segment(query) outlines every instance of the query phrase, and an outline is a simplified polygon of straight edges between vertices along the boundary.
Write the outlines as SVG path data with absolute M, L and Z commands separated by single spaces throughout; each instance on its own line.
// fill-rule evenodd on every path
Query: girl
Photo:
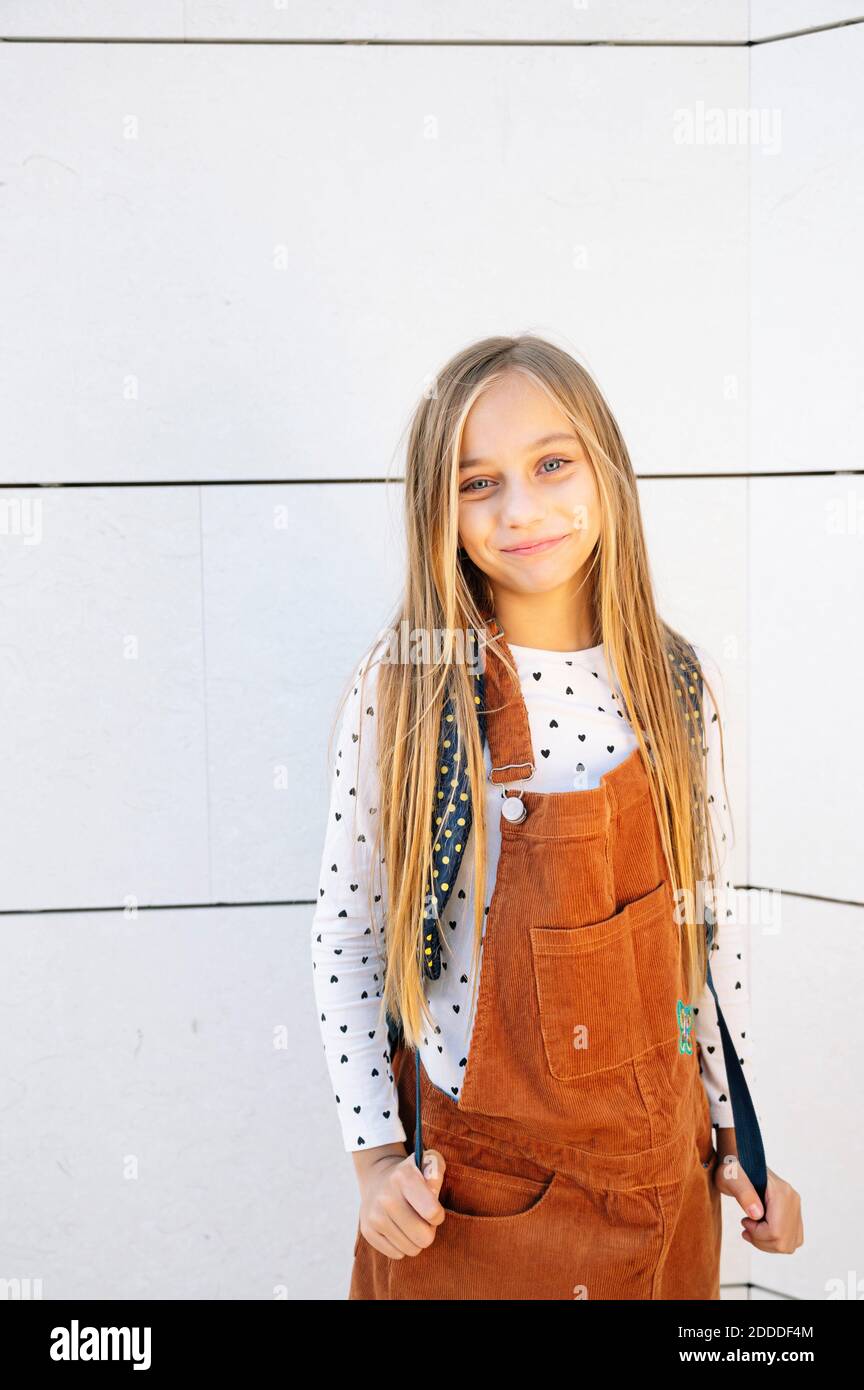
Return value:
M 482 340 L 450 360 L 415 413 L 408 444 L 405 486 L 408 572 L 398 615 L 357 666 L 342 721 L 312 937 L 313 977 L 326 1059 L 362 1195 L 349 1299 L 718 1299 L 722 1191 L 741 1203 L 743 1237 L 762 1250 L 791 1253 L 803 1240 L 799 1195 L 765 1165 L 758 1123 L 744 1076 L 750 1046 L 741 936 L 731 916 L 723 877 L 731 840 L 715 664 L 659 618 L 654 602 L 634 472 L 615 420 L 591 376 L 565 352 L 535 337 Z

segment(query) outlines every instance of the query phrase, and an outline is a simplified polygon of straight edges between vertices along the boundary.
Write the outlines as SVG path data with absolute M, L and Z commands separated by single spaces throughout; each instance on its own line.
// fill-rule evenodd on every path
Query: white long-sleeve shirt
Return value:
M 366 896 L 378 804 L 376 695 L 378 649 L 358 663 L 339 729 L 316 908 L 311 929 L 313 983 L 325 1056 L 334 1092 L 346 1152 L 406 1140 L 387 1048 L 387 1029 L 382 1007 L 386 869 L 379 857 L 375 877 L 381 879 L 380 916 L 370 921 Z M 570 653 L 510 645 L 527 710 L 536 766 L 530 790 L 545 793 L 591 788 L 638 745 L 616 693 L 610 686 L 602 644 Z M 710 815 L 720 862 L 716 905 L 717 937 L 711 956 L 712 980 L 753 1096 L 752 1046 L 745 929 L 734 914 L 734 895 L 726 875 L 733 838 L 721 772 L 718 724 L 726 731 L 722 678 L 712 658 L 697 645 L 695 653 L 718 698 L 716 712 L 706 685 L 703 696 Z M 434 1023 L 421 1040 L 421 1060 L 431 1081 L 457 1100 L 469 1052 L 475 1010 L 471 1008 L 471 957 L 474 913 L 472 855 L 469 843 L 439 926 L 448 939 L 439 979 L 424 981 Z M 694 1027 L 702 1051 L 702 1076 L 714 1125 L 732 1126 L 733 1120 L 716 1008 L 708 984 L 694 1008 Z M 499 856 L 501 794 L 508 784 L 487 782 L 487 871 L 485 909 L 489 909 Z M 487 740 L 486 769 L 492 768 Z

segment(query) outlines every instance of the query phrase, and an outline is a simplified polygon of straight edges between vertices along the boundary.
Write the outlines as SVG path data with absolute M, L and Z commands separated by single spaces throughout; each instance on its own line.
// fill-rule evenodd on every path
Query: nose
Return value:
M 508 482 L 503 491 L 500 512 L 502 526 L 517 530 L 527 529 L 541 521 L 544 511 L 540 501 L 529 481 L 521 481 Z

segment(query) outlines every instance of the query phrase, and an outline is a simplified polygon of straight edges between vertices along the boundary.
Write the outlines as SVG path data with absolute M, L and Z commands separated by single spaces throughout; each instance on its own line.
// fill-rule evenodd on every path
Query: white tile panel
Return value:
M 696 0 L 655 0 L 649 5 L 635 5 L 627 0 L 505 0 L 490 6 L 481 0 L 441 0 L 433 6 L 418 0 L 402 0 L 397 6 L 384 0 L 329 0 L 325 5 L 312 0 L 290 3 L 280 0 L 266 7 L 247 0 L 186 0 L 187 32 L 194 37 L 317 38 L 370 38 L 423 40 L 590 41 L 746 41 L 748 20 L 747 0 L 730 0 L 721 6 L 707 6 Z
M 805 1243 L 790 1256 L 752 1251 L 752 1280 L 795 1299 L 858 1298 L 864 1267 L 864 1207 L 860 1178 L 864 1157 L 864 1134 L 861 1123 L 864 1095 L 860 1060 L 864 1039 L 861 1014 L 855 1003 L 862 989 L 861 936 L 864 926 L 864 909 L 808 900 L 784 894 L 775 923 L 752 907 L 751 952 L 754 1047 L 768 1166 L 800 1192 Z M 857 1291 L 848 1293 L 852 1275 Z
M 188 39 L 306 39 L 513 40 L 746 41 L 748 29 L 748 0 L 729 0 L 721 6 L 707 6 L 699 0 L 655 0 L 651 5 L 635 5 L 629 0 L 502 0 L 492 7 L 481 0 L 439 0 L 434 6 L 411 0 L 326 0 L 205 0 L 148 0 L 145 6 L 130 0 L 5 0 L 0 16 L 0 36 L 55 37 L 174 37 L 185 34 Z
M 204 490 L 203 542 L 207 669 L 210 811 L 215 901 L 267 901 L 315 897 L 329 786 L 325 755 L 338 698 L 360 654 L 392 614 L 402 580 L 402 486 L 336 484 L 322 487 L 215 487 Z M 650 554 L 657 573 L 661 612 L 698 644 L 704 644 L 722 669 L 727 706 L 727 777 L 736 826 L 734 878 L 746 882 L 746 711 L 745 480 L 644 480 L 640 485 Z
M 6 908 L 110 905 L 132 894 L 142 902 L 270 901 L 314 897 L 325 811 L 327 745 L 337 700 L 361 651 L 393 613 L 402 577 L 402 486 L 346 484 L 204 488 L 203 548 L 199 548 L 196 488 L 20 490 L 10 496 L 40 502 L 41 543 L 30 546 L 25 535 L 6 537 L 4 718 L 7 777 L 3 820 L 15 867 L 3 885 Z M 739 575 L 741 480 L 648 480 L 641 483 L 651 555 L 660 579 L 661 611 L 715 655 L 724 673 L 731 725 L 727 767 L 738 827 L 744 827 L 741 620 L 744 593 L 729 576 Z M 716 554 L 706 563 L 705 516 L 710 514 Z M 140 640 L 139 658 L 126 659 L 124 642 Z M 747 842 L 739 828 L 736 854 Z
M 331 777 L 325 756 L 338 702 L 362 653 L 391 618 L 404 572 L 402 533 L 403 486 L 341 484 L 315 486 L 216 487 L 204 490 L 204 586 L 207 664 L 210 812 L 214 899 L 219 902 L 316 899 Z
M 718 698 L 725 703 L 725 765 L 735 836 L 729 877 L 734 884 L 748 882 L 748 695 L 749 689 L 747 576 L 747 479 L 734 478 L 640 480 L 639 491 L 659 613 L 689 640 L 708 651 L 720 668 L 722 683 Z
M 454 350 L 487 333 L 535 331 L 560 341 L 595 371 L 619 414 L 640 472 L 747 470 L 747 147 L 697 143 L 706 110 L 746 105 L 749 61 L 746 48 L 401 47 L 96 44 L 0 44 L 0 78 L 13 116 L 0 137 L 0 169 L 7 212 L 0 233 L 0 255 L 16 269 L 5 285 L 6 345 L 0 365 L 0 481 L 383 477 L 403 424 L 429 378 Z M 676 143 L 684 111 L 695 122 L 694 144 Z
M 860 736 L 864 660 L 860 601 L 864 588 L 864 484 L 859 476 L 831 476 L 750 480 L 749 606 L 750 614 L 750 739 L 749 790 L 752 884 L 858 902 L 864 901 L 864 862 L 861 827 L 864 822 L 864 748 Z
M 184 37 L 184 0 L 94 0 L 4 0 L 0 12 L 0 38 L 37 39 L 175 39 Z
M 779 112 L 780 141 L 753 148 L 751 174 L 753 250 L 752 267 L 752 466 L 754 471 L 861 469 L 864 431 L 861 325 L 864 315 L 864 279 L 860 271 L 861 246 L 864 241 L 864 84 L 864 28 L 863 24 L 752 49 L 752 106 L 776 123 Z
M 861 5 L 854 0 L 750 0 L 750 35 L 752 39 L 763 39 L 779 35 L 795 33 L 830 24 L 842 24 L 851 20 L 862 20 Z
M 353 1166 L 344 1154 L 312 996 L 309 934 L 311 907 L 142 912 L 134 919 L 115 913 L 0 919 L 5 1005 L 1 1011 L 0 1144 L 3 1277 L 41 1279 L 43 1299 L 316 1299 L 345 1298 L 359 1201 Z
M 209 900 L 199 501 L 196 488 L 11 489 L 0 492 L 0 760 L 0 839 L 3 845 L 2 906 L 5 910 L 122 904 L 129 896 L 141 903 Z

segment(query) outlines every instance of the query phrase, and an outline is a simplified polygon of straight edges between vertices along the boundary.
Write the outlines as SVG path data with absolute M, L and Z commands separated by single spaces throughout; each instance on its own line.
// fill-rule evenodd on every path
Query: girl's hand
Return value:
M 756 1191 L 739 1162 L 733 1131 L 720 1129 L 717 1140 L 718 1162 L 715 1168 L 714 1183 L 721 1192 L 735 1198 L 747 1214 L 742 1219 L 742 1238 L 765 1253 L 792 1253 L 803 1244 L 803 1227 L 800 1195 L 791 1185 L 768 1168 L 764 1211 Z
M 402 1259 L 406 1254 L 414 1257 L 433 1242 L 437 1228 L 445 1218 L 445 1209 L 438 1200 L 446 1166 L 443 1155 L 438 1150 L 431 1149 L 423 1151 L 423 1171 L 417 1168 L 413 1153 L 403 1158 L 393 1153 L 383 1155 L 378 1161 L 362 1170 L 361 1186 L 360 1231 L 371 1246 L 392 1259 Z

